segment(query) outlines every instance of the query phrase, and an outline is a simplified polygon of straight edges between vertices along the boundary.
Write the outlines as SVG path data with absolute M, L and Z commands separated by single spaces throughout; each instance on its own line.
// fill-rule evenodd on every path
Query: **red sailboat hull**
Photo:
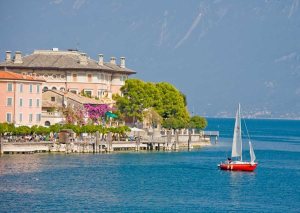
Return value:
M 254 171 L 256 169 L 257 165 L 257 163 L 252 164 L 250 163 L 222 163 L 218 165 L 221 170 L 239 171 Z

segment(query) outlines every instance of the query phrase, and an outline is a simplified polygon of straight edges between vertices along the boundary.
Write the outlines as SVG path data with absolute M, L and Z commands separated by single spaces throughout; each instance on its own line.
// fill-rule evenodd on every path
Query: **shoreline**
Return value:
M 65 154 L 74 153 L 104 154 L 107 153 L 130 152 L 157 152 L 161 151 L 165 152 L 170 152 L 184 150 L 189 150 L 212 146 L 211 139 L 206 139 L 201 141 L 193 141 L 189 143 L 186 141 L 174 142 L 170 143 L 162 141 L 158 142 L 138 141 L 134 142 L 118 141 L 114 141 L 110 143 L 103 143 L 95 144 L 97 143 L 77 142 L 64 143 L 42 142 L 6 142 L 1 144 L 1 155 L 24 154 L 47 153 L 67 153 Z

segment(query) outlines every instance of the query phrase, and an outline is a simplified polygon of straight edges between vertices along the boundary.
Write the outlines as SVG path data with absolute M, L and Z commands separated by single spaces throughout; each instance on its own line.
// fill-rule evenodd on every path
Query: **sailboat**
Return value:
M 240 104 L 239 103 L 238 109 L 236 115 L 235 123 L 233 140 L 231 157 L 238 159 L 234 161 L 232 161 L 230 157 L 226 162 L 221 163 L 217 166 L 222 170 L 245 171 L 254 171 L 259 163 L 255 162 L 256 157 L 249 136 L 249 142 L 250 158 L 250 162 L 247 162 L 243 161 L 242 156 L 242 145 L 241 116 Z

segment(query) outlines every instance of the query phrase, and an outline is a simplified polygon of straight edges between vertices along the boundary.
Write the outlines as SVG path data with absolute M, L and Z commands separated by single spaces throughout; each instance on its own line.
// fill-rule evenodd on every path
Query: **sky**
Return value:
M 188 107 L 191 114 L 211 117 L 215 116 L 222 117 L 234 116 L 238 103 L 241 103 L 244 114 L 250 117 L 287 118 L 300 118 L 300 0 L 253 0 L 249 1 L 231 0 L 210 0 L 206 1 L 192 0 L 154 0 L 150 1 L 132 0 L 128 1 L 122 0 L 0 0 L 0 26 L 1 30 L 0 39 L 0 52 L 1 62 L 5 57 L 5 51 L 22 51 L 23 55 L 31 54 L 35 49 L 51 49 L 55 47 L 61 50 L 76 48 L 95 59 L 99 53 L 103 54 L 106 62 L 113 56 L 119 58 L 125 55 L 127 67 L 136 71 L 136 75 L 132 77 L 152 82 L 170 82 L 187 96 Z

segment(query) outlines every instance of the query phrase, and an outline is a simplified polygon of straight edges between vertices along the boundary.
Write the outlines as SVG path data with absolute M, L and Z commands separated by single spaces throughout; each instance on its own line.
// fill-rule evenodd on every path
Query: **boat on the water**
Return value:
M 247 128 L 246 126 L 246 128 L 249 139 L 249 143 L 250 157 L 251 158 L 250 162 L 247 162 L 243 161 L 242 156 L 242 141 L 241 120 L 241 114 L 240 105 L 239 103 L 238 109 L 236 115 L 235 123 L 233 140 L 231 158 L 228 158 L 227 161 L 221 163 L 217 166 L 222 170 L 243 171 L 254 171 L 259 163 L 255 162 L 256 157 L 252 146 Z M 233 161 L 232 158 L 233 158 L 237 159 Z

